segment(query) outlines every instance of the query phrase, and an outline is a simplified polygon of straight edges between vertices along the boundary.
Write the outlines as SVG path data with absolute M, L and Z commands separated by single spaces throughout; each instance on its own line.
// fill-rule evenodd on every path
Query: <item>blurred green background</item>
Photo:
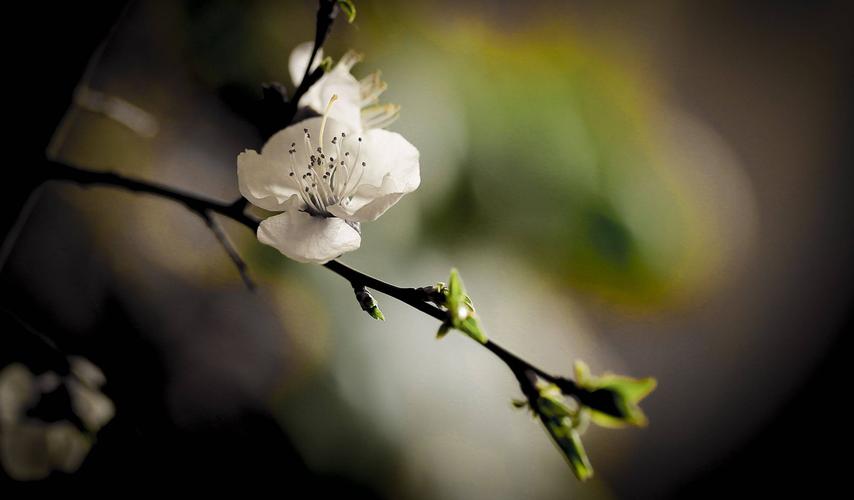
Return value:
M 202 221 L 172 203 L 112 190 L 54 186 L 41 198 L 4 271 L 52 315 L 104 370 L 120 422 L 123 416 L 121 379 L 110 384 L 116 354 L 87 342 L 108 304 L 118 304 L 140 337 L 156 351 L 158 381 L 152 391 L 170 428 L 194 430 L 252 409 L 273 417 L 311 472 L 342 479 L 381 498 L 652 498 L 671 495 L 743 445 L 769 421 L 814 368 L 843 320 L 850 297 L 850 115 L 850 21 L 844 5 L 676 2 L 358 2 L 356 23 L 337 22 L 325 49 L 335 59 L 352 47 L 367 56 L 353 71 L 359 77 L 380 69 L 389 87 L 382 100 L 402 105 L 401 119 L 389 128 L 402 134 L 421 151 L 422 186 L 378 221 L 363 226 L 363 247 L 342 261 L 396 284 L 423 285 L 445 279 L 451 265 L 459 268 L 491 337 L 549 371 L 570 374 L 573 359 L 585 359 L 594 370 L 657 376 L 660 388 L 644 403 L 652 425 L 643 431 L 591 431 L 584 440 L 598 476 L 579 485 L 538 424 L 509 405 L 520 391 L 509 370 L 459 333 L 435 342 L 435 321 L 378 294 L 387 322 L 375 322 L 360 311 L 346 283 L 319 267 L 291 263 L 236 224 L 224 222 L 261 288 L 250 295 Z M 235 155 L 263 144 L 251 125 L 236 111 L 234 96 L 260 95 L 260 82 L 286 82 L 289 49 L 313 36 L 314 3 L 309 1 L 150 1 L 131 6 L 83 85 L 136 105 L 156 121 L 156 134 L 142 134 L 84 106 L 71 106 L 50 148 L 56 157 L 91 169 L 110 169 L 228 201 L 237 198 Z M 85 281 L 73 271 L 82 259 L 89 264 Z

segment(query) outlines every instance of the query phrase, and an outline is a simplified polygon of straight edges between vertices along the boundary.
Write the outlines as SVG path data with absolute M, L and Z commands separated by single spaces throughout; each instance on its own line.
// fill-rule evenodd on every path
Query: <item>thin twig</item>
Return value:
M 13 311 L 4 306 L 0 306 L 0 312 L 6 315 L 19 325 L 24 331 L 31 335 L 53 351 L 59 353 L 64 353 L 55 342 L 45 334 L 43 334 Z
M 324 72 L 322 68 L 318 68 L 312 72 L 312 65 L 325 41 L 337 15 L 338 9 L 336 0 L 320 0 L 316 17 L 316 27 L 314 43 L 310 57 L 300 83 L 295 90 L 288 103 L 289 107 L 286 119 L 287 124 L 291 122 L 296 114 L 299 101 L 312 85 L 322 76 Z
M 240 276 L 247 288 L 251 291 L 255 291 L 256 287 L 249 274 L 249 269 L 233 245 L 228 235 L 216 219 L 213 213 L 207 210 L 204 214 L 204 219 L 208 227 L 213 233 L 235 266 Z
M 22 232 L 24 227 L 32 212 L 42 195 L 43 189 L 40 184 L 30 193 L 12 226 L 6 234 L 0 247 L 0 271 L 3 270 Z
M 158 184 L 133 179 L 111 172 L 97 172 L 83 169 L 57 161 L 45 160 L 43 174 L 46 180 L 66 180 L 82 185 L 104 185 L 118 187 L 135 192 L 151 194 L 178 202 L 204 219 L 206 217 L 205 212 L 209 211 L 226 216 L 244 225 L 253 230 L 257 230 L 258 222 L 245 214 L 243 204 L 237 202 L 229 204 L 205 198 Z

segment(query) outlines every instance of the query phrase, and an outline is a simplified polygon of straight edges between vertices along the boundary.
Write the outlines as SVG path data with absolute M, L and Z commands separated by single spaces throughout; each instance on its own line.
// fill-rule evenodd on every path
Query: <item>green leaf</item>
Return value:
M 545 419 L 544 423 L 548 431 L 556 444 L 566 458 L 574 474 L 579 480 L 584 481 L 593 476 L 593 469 L 588 458 L 578 431 L 569 422 L 568 418 L 561 419 Z
M 575 361 L 576 384 L 582 391 L 578 396 L 581 403 L 590 409 L 592 421 L 598 425 L 611 428 L 622 428 L 630 425 L 641 427 L 647 425 L 648 421 L 645 415 L 638 405 L 641 400 L 647 396 L 655 389 L 657 382 L 655 378 L 649 377 L 638 379 L 611 373 L 606 373 L 598 377 L 591 375 L 588 367 L 583 361 Z
M 478 318 L 472 314 L 460 323 L 457 328 L 469 336 L 484 345 L 489 339 L 481 327 Z
M 370 316 L 377 320 L 384 321 L 385 321 L 385 318 L 382 312 L 378 307 L 379 306 L 374 305 L 374 306 L 370 308 L 367 312 L 368 312 Z
M 447 288 L 448 302 L 453 301 L 456 303 L 464 303 L 465 293 L 463 284 L 458 271 L 456 268 L 452 268 Z
M 539 386 L 539 396 L 537 403 L 540 414 L 550 418 L 561 418 L 571 416 L 574 412 L 566 403 L 563 395 L 559 388 L 554 384 L 544 384 Z
M 451 272 L 448 284 L 444 290 L 445 296 L 445 306 L 449 314 L 449 319 L 452 326 L 461 331 L 480 343 L 484 344 L 489 340 L 481 325 L 470 298 L 466 293 L 462 280 L 459 275 L 458 271 L 454 268 Z
M 356 8 L 352 0 L 337 0 L 338 5 L 341 10 L 347 17 L 348 23 L 353 23 L 356 17 Z
M 584 481 L 593 476 L 593 469 L 587 456 L 580 438 L 580 434 L 586 427 L 587 417 L 586 412 L 581 409 L 574 409 L 567 405 L 564 395 L 557 385 L 549 383 L 538 383 L 537 388 L 540 396 L 536 399 L 537 412 L 550 435 L 567 460 L 573 472 L 579 480 Z

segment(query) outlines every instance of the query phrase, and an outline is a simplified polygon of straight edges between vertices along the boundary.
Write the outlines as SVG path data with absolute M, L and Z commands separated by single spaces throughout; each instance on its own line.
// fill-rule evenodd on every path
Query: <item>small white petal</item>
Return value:
M 67 385 L 70 394 L 72 406 L 76 414 L 90 431 L 96 432 L 108 422 L 112 419 L 115 413 L 115 407 L 112 401 L 105 395 L 96 389 L 87 386 L 71 378 Z
M 385 185 L 386 176 L 390 176 L 391 183 L 386 185 L 395 192 L 408 193 L 415 190 L 420 184 L 419 151 L 400 134 L 380 129 L 367 130 L 363 135 L 364 141 L 362 148 L 362 155 L 367 164 L 367 170 L 360 184 L 378 187 Z
M 361 85 L 343 66 L 339 65 L 319 79 L 300 99 L 299 106 L 312 108 L 317 113 L 322 114 L 333 95 L 337 95 L 338 99 L 329 111 L 329 117 L 347 125 L 351 130 L 358 131 L 362 130 L 361 113 Z
M 314 45 L 312 41 L 307 41 L 296 46 L 291 53 L 289 59 L 289 70 L 292 81 L 296 87 L 300 84 L 305 72 Z M 319 65 L 323 58 L 323 49 L 321 48 L 316 56 L 310 72 L 315 70 Z
M 344 220 L 337 218 L 328 218 L 312 216 L 305 212 L 291 210 L 284 213 L 268 218 L 261 222 L 257 233 L 259 241 L 275 248 L 291 259 L 305 263 L 325 263 L 345 253 L 358 249 L 361 241 L 359 233 Z
M 288 158 L 279 154 L 259 154 L 251 149 L 239 154 L 237 159 L 238 167 L 238 180 L 240 193 L 254 205 L 269 211 L 283 211 L 284 204 L 290 197 L 297 193 L 295 182 L 289 178 Z
M 103 385 L 106 381 L 105 376 L 101 370 L 89 360 L 80 356 L 72 356 L 68 357 L 71 372 L 86 385 L 92 388 L 97 388 Z

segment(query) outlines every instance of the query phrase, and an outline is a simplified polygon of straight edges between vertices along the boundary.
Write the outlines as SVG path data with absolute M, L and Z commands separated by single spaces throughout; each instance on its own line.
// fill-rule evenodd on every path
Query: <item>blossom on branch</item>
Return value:
M 95 441 L 97 432 L 112 419 L 115 413 L 115 407 L 112 401 L 99 390 L 106 380 L 102 371 L 88 360 L 78 356 L 68 357 L 69 373 L 63 376 L 51 371 L 36 375 L 20 362 L 12 363 L 0 370 L 0 468 L 12 479 L 24 481 L 44 479 L 54 471 L 73 473 L 81 466 Z M 55 414 L 44 415 L 39 407 L 45 397 L 64 399 L 70 403 L 68 407 L 59 407 L 63 418 L 57 419 Z
M 253 204 L 268 211 L 283 212 L 261 221 L 257 234 L 260 241 L 275 248 L 293 260 L 309 263 L 324 263 L 359 247 L 361 242 L 360 223 L 375 220 L 420 184 L 419 151 L 399 134 L 380 129 L 371 129 L 360 133 L 347 125 L 332 118 L 330 110 L 337 97 L 332 96 L 325 115 L 301 121 L 273 135 L 259 153 L 249 149 L 238 156 L 238 178 L 241 194 Z
M 362 54 L 351 50 L 344 55 L 336 65 L 311 86 L 299 100 L 299 106 L 309 108 L 320 114 L 324 112 L 324 108 L 334 94 L 338 97 L 338 103 L 329 113 L 330 118 L 339 121 L 355 131 L 386 127 L 397 119 L 400 109 L 398 104 L 378 104 L 379 97 L 387 88 L 387 83 L 381 80 L 379 70 L 358 81 L 351 73 L 352 67 L 363 59 Z M 296 47 L 291 53 L 289 61 L 289 70 L 294 85 L 300 85 L 313 49 L 313 42 L 304 42 Z M 323 52 L 321 48 L 313 61 L 311 71 L 315 70 L 323 58 Z

